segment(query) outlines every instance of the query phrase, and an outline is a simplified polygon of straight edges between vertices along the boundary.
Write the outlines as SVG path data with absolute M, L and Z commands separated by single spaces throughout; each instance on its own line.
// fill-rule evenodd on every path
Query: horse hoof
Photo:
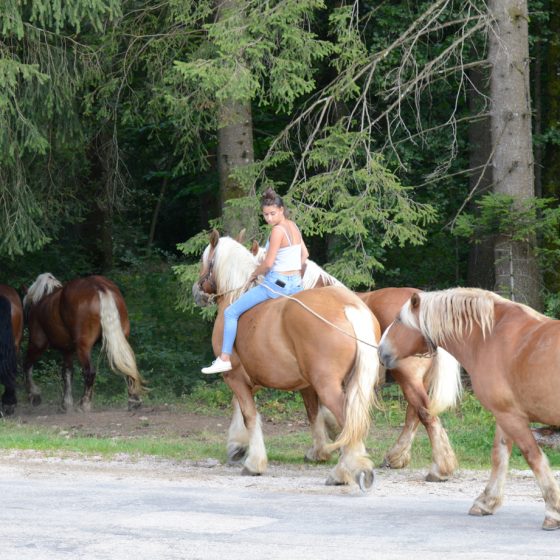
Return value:
M 448 480 L 447 478 L 441 476 L 431 472 L 429 472 L 426 477 L 425 480 L 428 482 L 444 482 Z
M 356 480 L 357 483 L 363 493 L 367 492 L 372 486 L 374 481 L 374 474 L 373 470 L 366 470 L 368 471 L 363 470 L 357 475 Z
M 325 485 L 330 486 L 343 486 L 347 484 L 347 483 L 341 481 L 336 479 L 331 475 L 330 474 L 325 483 Z
M 243 447 L 235 447 L 232 451 L 228 452 L 228 462 L 227 460 L 228 465 L 237 465 L 241 463 L 245 460 L 247 453 L 247 448 Z
M 15 405 L 4 405 L 1 411 L 0 412 L 0 417 L 3 416 L 13 416 L 15 412 Z
M 241 473 L 242 476 L 261 476 L 262 473 L 256 472 L 255 472 L 251 470 L 245 466 L 242 470 Z
M 549 517 L 546 517 L 543 523 L 542 528 L 543 530 L 552 531 L 560 529 L 560 521 Z
M 130 399 L 129 397 L 128 404 L 128 411 L 131 411 L 139 409 L 142 405 L 142 401 L 139 399 Z
M 492 515 L 492 513 L 488 511 L 484 510 L 479 506 L 475 504 L 471 507 L 469 511 L 469 515 L 481 517 L 484 516 Z

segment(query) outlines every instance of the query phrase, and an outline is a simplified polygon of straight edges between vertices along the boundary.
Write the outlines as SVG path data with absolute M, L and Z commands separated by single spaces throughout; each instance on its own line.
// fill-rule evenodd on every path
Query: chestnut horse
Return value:
M 17 359 L 23 334 L 23 310 L 21 300 L 16 290 L 6 284 L 0 284 L 0 381 L 5 387 L 2 397 L 2 407 L 0 411 L 0 416 L 13 414 L 17 403 L 16 391 Z
M 330 287 L 317 290 L 305 290 L 293 296 L 268 300 L 245 312 L 239 319 L 237 337 L 232 361 L 233 369 L 223 374 L 224 379 L 235 395 L 248 438 L 243 474 L 257 475 L 266 471 L 267 461 L 260 420 L 252 395 L 260 386 L 289 391 L 301 391 L 311 405 L 307 410 L 317 410 L 319 401 L 333 413 L 342 430 L 333 444 L 322 443 L 321 453 L 328 454 L 341 448 L 340 460 L 327 480 L 327 484 L 345 484 L 356 481 L 363 490 L 373 484 L 373 464 L 365 452 L 364 439 L 369 432 L 371 406 L 374 401 L 374 386 L 377 380 L 379 363 L 375 345 L 380 334 L 377 320 L 359 298 L 345 288 Z M 221 237 L 214 231 L 204 252 L 199 279 L 193 286 L 193 295 L 198 305 L 207 305 L 211 293 L 218 302 L 218 315 L 215 321 L 212 342 L 215 354 L 219 355 L 222 339 L 224 309 L 242 294 L 257 263 L 254 257 L 243 245 L 228 237 Z M 238 444 L 230 428 L 227 454 L 233 455 Z M 310 415 L 312 427 L 316 420 Z
M 534 473 L 545 501 L 544 530 L 560 529 L 560 489 L 551 470 L 547 459 L 537 444 L 529 425 L 530 421 L 560 426 L 560 376 L 557 371 L 560 360 L 560 321 L 549 318 L 524 305 L 507 300 L 491 292 L 479 289 L 456 288 L 442 291 L 416 294 L 404 305 L 395 321 L 384 333 L 379 350 L 380 359 L 390 368 L 401 359 L 415 353 L 426 344 L 442 346 L 458 359 L 471 377 L 473 391 L 484 407 L 491 411 L 497 422 L 492 454 L 492 469 L 489 481 L 483 493 L 477 497 L 469 513 L 478 516 L 493 514 L 502 503 L 504 485 L 513 443 L 517 445 Z
M 35 405 L 41 402 L 40 391 L 32 379 L 33 365 L 49 346 L 61 352 L 63 359 L 62 375 L 63 387 L 62 411 L 69 411 L 73 406 L 72 386 L 73 370 L 73 357 L 75 353 L 82 367 L 84 382 L 84 392 L 79 404 L 82 410 L 90 411 L 96 372 L 91 359 L 91 350 L 95 343 L 101 339 L 111 368 L 122 373 L 127 381 L 129 410 L 141 406 L 141 395 L 144 389 L 144 381 L 138 371 L 134 353 L 127 340 L 130 330 L 128 314 L 123 296 L 116 284 L 103 276 L 93 276 L 71 280 L 63 286 L 50 272 L 39 275 L 28 291 L 24 299 L 24 307 L 28 315 L 29 343 L 24 363 L 24 378 L 30 401 Z
M 408 465 L 411 459 L 411 449 L 420 421 L 426 429 L 432 447 L 432 463 L 426 477 L 426 481 L 443 481 L 457 469 L 457 460 L 445 431 L 438 416 L 444 410 L 455 405 L 461 393 L 460 367 L 458 363 L 451 355 L 440 348 L 431 353 L 426 345 L 416 356 L 412 356 L 401 361 L 391 371 L 393 377 L 402 389 L 407 405 L 404 427 L 395 444 L 385 455 L 384 464 L 392 468 L 402 468 Z M 366 304 L 379 321 L 382 333 L 391 324 L 402 306 L 418 289 L 406 287 L 390 287 L 357 294 Z M 343 284 L 312 261 L 308 259 L 303 278 L 303 288 L 310 288 Z M 254 242 L 251 251 L 259 261 L 263 259 L 265 251 Z M 327 428 L 329 417 L 327 413 L 324 418 Z

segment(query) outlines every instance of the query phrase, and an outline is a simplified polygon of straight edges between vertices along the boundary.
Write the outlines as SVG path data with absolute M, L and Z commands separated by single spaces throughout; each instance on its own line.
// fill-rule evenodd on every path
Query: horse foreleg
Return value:
M 507 426 L 504 430 L 519 448 L 535 476 L 545 502 L 545 518 L 542 527 L 545 530 L 555 530 L 560 529 L 560 489 L 556 480 L 552 472 L 547 458 L 538 445 L 530 428 L 525 418 L 521 418 L 516 415 L 509 414 L 505 421 L 499 420 L 503 426 Z
M 332 454 L 325 449 L 328 442 L 328 438 L 327 429 L 324 416 L 322 412 L 319 408 L 320 403 L 317 394 L 313 388 L 309 387 L 300 391 L 302 396 L 311 428 L 313 443 L 312 447 L 305 453 L 304 461 L 316 462 L 328 461 Z
M 411 446 L 418 426 L 418 421 L 422 422 L 430 440 L 432 451 L 432 463 L 425 480 L 431 482 L 438 482 L 444 480 L 457 469 L 457 460 L 445 431 L 438 416 L 434 416 L 429 413 L 430 400 L 420 377 L 403 369 L 394 371 L 394 376 L 399 384 L 408 403 L 405 426 L 395 445 L 386 456 L 386 460 L 393 469 L 405 466 L 409 463 Z
M 79 346 L 77 352 L 78 359 L 82 367 L 82 371 L 84 384 L 84 391 L 82 397 L 79 402 L 79 408 L 85 412 L 91 411 L 92 406 L 93 390 L 96 374 L 96 372 L 91 361 L 91 347 L 87 346 Z
M 508 468 L 509 458 L 511 454 L 513 441 L 502 429 L 498 423 L 496 427 L 494 442 L 492 452 L 492 468 L 490 478 L 482 494 L 477 497 L 469 512 L 470 515 L 478 516 L 491 515 L 499 508 L 502 503 L 503 499 L 504 486 Z
M 229 464 L 237 464 L 243 462 L 246 457 L 248 446 L 249 448 L 250 434 L 246 427 L 239 403 L 238 399 L 234 396 L 232 400 L 233 413 L 228 432 L 227 453 Z
M 240 409 L 249 437 L 247 455 L 243 464 L 242 474 L 255 476 L 263 473 L 266 471 L 268 463 L 262 430 L 260 416 L 257 411 L 252 391 L 243 378 L 243 374 L 237 368 L 224 374 L 224 380 L 232 390 L 237 398 Z
M 73 363 L 72 354 L 64 354 L 61 372 L 63 387 L 63 394 L 61 408 L 64 413 L 72 410 L 74 405 L 72 392 L 73 376 Z
M 35 383 L 33 379 L 33 366 L 46 349 L 48 344 L 39 345 L 30 340 L 24 361 L 23 371 L 24 377 L 24 384 L 28 397 L 29 401 L 33 406 L 37 406 L 41 404 L 41 392 L 39 388 Z

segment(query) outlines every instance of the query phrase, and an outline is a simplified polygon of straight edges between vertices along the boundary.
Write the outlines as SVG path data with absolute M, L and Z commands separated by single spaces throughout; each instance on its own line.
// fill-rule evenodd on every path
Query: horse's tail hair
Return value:
M 436 416 L 448 408 L 455 406 L 462 393 L 461 376 L 460 365 L 454 357 L 439 346 L 435 355 L 433 358 L 431 366 L 426 375 L 430 400 L 429 412 L 432 416 Z
M 371 408 L 376 402 L 374 387 L 378 379 L 379 371 L 379 360 L 376 348 L 377 341 L 375 337 L 371 312 L 364 305 L 363 309 L 348 305 L 345 309 L 346 316 L 352 325 L 355 335 L 358 340 L 354 365 L 346 384 L 346 394 L 344 416 L 344 424 L 340 433 L 335 441 L 327 447 L 328 453 L 344 446 L 352 446 L 363 442 L 369 431 L 371 420 Z
M 12 327 L 11 310 L 11 302 L 5 297 L 0 295 L 0 380 L 6 388 L 15 388 L 17 369 L 17 361 L 15 341 Z
M 102 330 L 102 349 L 106 352 L 110 367 L 114 371 L 118 371 L 125 375 L 128 379 L 130 389 L 136 395 L 141 395 L 144 391 L 145 382 L 138 370 L 134 353 L 126 338 L 121 324 L 120 315 L 115 302 L 113 294 L 109 291 L 100 291 L 99 292 L 100 304 L 100 314 Z

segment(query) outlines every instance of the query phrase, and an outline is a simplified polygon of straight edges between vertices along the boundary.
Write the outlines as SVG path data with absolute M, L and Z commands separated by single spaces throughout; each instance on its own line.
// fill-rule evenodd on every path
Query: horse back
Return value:
M 409 287 L 389 287 L 363 293 L 358 293 L 358 295 L 370 309 L 380 323 L 381 331 L 385 331 L 394 320 L 402 307 L 413 294 L 421 292 L 418 289 Z
M 369 310 L 357 296 L 345 288 L 330 286 L 301 291 L 293 297 L 296 301 L 286 298 L 279 298 L 262 303 L 247 311 L 240 317 L 236 342 L 236 349 L 243 364 L 254 381 L 268 387 L 290 390 L 298 390 L 308 385 L 312 371 L 337 372 L 338 383 L 345 378 L 353 366 L 356 353 L 356 343 L 352 326 L 345 314 L 345 307 L 350 306 L 361 308 L 379 335 L 379 325 Z
M 130 333 L 130 326 L 128 314 L 125 302 L 121 292 L 116 284 L 107 278 L 99 275 L 74 279 L 66 283 L 61 291 L 59 304 L 61 317 L 68 330 L 76 335 L 78 332 L 82 335 L 87 332 L 90 338 L 98 339 L 101 334 L 101 325 L 99 292 L 104 292 L 112 295 L 120 315 L 121 325 L 126 336 Z
M 16 348 L 16 351 L 19 351 L 23 334 L 23 309 L 21 300 L 16 290 L 8 285 L 0 284 L 0 296 L 4 296 L 10 304 L 12 331 Z

